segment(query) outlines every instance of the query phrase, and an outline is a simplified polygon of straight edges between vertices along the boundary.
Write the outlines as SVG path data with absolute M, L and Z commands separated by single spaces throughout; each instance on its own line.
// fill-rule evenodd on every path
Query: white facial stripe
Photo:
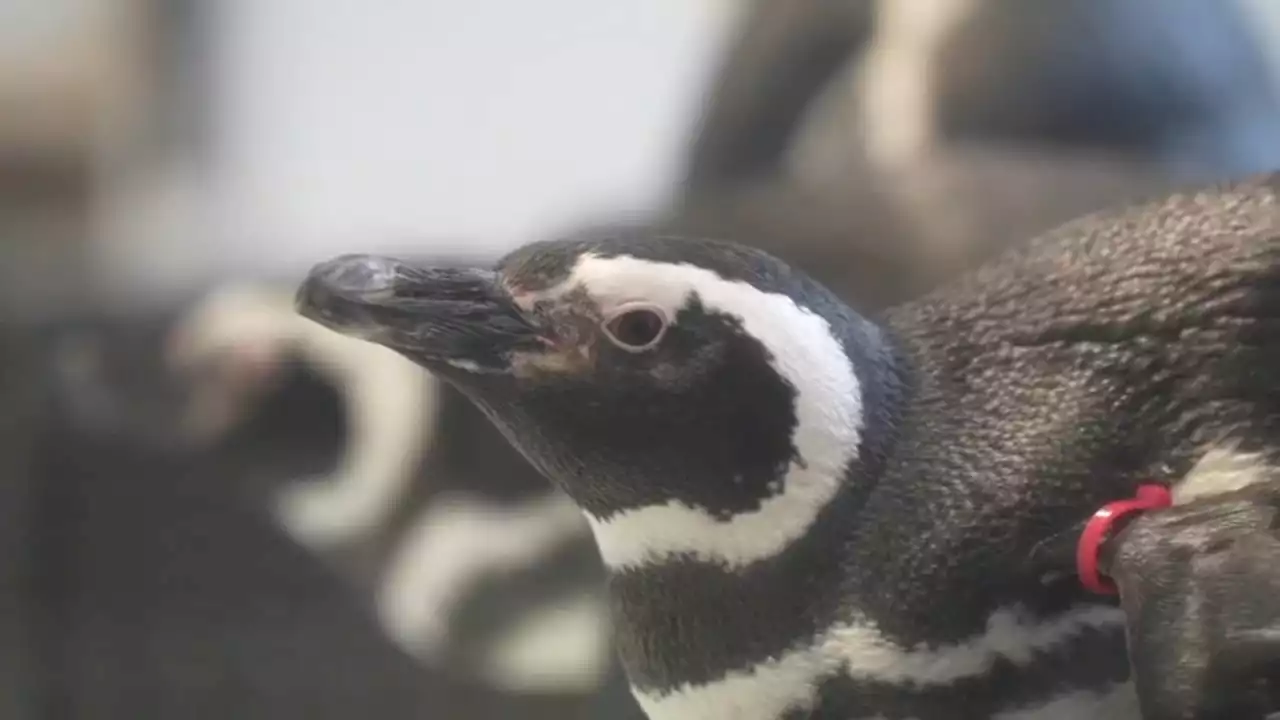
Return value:
M 441 498 L 429 507 L 402 543 L 386 571 L 377 597 L 378 615 L 389 636 L 410 653 L 424 660 L 438 660 L 454 608 L 460 597 L 481 577 L 531 566 L 546 557 L 557 545 L 585 532 L 579 512 L 564 496 L 549 491 L 545 496 L 513 507 L 465 498 Z
M 792 465 L 786 477 L 787 490 L 761 503 L 759 510 L 735 515 L 727 520 L 720 520 L 700 509 L 687 506 L 677 501 L 623 512 L 604 520 L 587 515 L 602 557 L 607 566 L 618 569 L 658 562 L 671 555 L 688 554 L 704 561 L 722 563 L 730 567 L 740 567 L 775 554 L 804 534 L 819 512 L 834 496 L 840 479 L 839 474 L 824 474 Z
M 487 682 L 502 690 L 519 693 L 554 692 L 591 694 L 599 691 L 612 660 L 611 637 L 607 599 L 599 592 L 582 592 L 568 600 L 560 600 L 537 609 L 528 616 L 485 657 L 480 672 Z
M 999 658 L 1023 667 L 1033 661 L 1036 653 L 1050 650 L 1090 628 L 1120 627 L 1124 616 L 1118 608 L 1082 606 L 1051 621 L 1031 625 L 1010 609 L 993 613 L 985 633 L 964 642 L 937 648 L 906 649 L 893 644 L 868 622 L 837 625 L 826 633 L 813 646 L 761 663 L 748 670 L 734 672 L 718 681 L 702 685 L 687 685 L 663 696 L 632 689 L 651 720 L 773 720 L 793 705 L 814 703 L 819 683 L 845 666 L 850 677 L 909 686 L 947 685 L 987 673 Z M 1007 718 L 1023 717 L 1012 713 Z
M 351 540 L 375 530 L 392 511 L 413 482 L 417 464 L 434 436 L 439 412 L 439 382 L 417 365 L 384 347 L 346 337 L 313 323 L 299 334 L 298 348 L 313 366 L 336 381 L 343 398 L 350 428 L 347 443 L 338 468 L 326 479 L 288 485 L 276 500 L 278 519 L 292 536 L 311 547 L 324 547 Z
M 795 388 L 797 423 L 792 440 L 803 464 L 793 461 L 784 480 L 784 491 L 764 502 L 758 510 L 721 521 L 704 511 L 675 502 L 623 512 L 606 520 L 590 519 L 603 557 L 611 567 L 627 567 L 655 561 L 672 554 L 688 554 L 737 567 L 774 554 L 803 534 L 841 486 L 844 470 L 857 453 L 863 421 L 861 389 L 845 351 L 825 320 L 784 295 L 764 292 L 744 282 L 726 280 L 712 271 L 686 264 L 666 264 L 626 256 L 607 258 L 583 255 L 568 280 L 548 293 L 552 295 L 583 287 L 606 311 L 627 302 L 643 301 L 661 306 L 673 320 L 695 293 L 707 309 L 735 317 L 772 355 L 772 366 Z

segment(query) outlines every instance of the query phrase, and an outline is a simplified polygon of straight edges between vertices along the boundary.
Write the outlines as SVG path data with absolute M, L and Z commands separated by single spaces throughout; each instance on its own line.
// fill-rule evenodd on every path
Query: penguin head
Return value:
M 288 294 L 265 285 L 237 283 L 221 287 L 198 300 L 178 321 L 165 340 L 163 352 L 165 374 L 186 384 L 191 396 L 179 425 L 183 434 L 200 443 L 213 443 L 247 420 L 253 408 L 282 383 L 288 374 L 290 347 L 302 330 L 296 315 L 291 312 Z
M 879 330 L 807 277 L 767 254 L 741 246 L 708 240 L 618 234 L 600 238 L 572 238 L 530 244 L 501 259 L 494 270 L 426 268 L 379 256 L 344 256 L 315 267 L 298 292 L 299 312 L 337 331 L 391 347 L 457 386 L 477 404 L 528 459 L 564 490 L 596 524 L 661 507 L 691 523 L 725 523 L 781 504 L 802 515 L 813 514 L 834 492 L 862 447 L 868 383 L 887 360 Z

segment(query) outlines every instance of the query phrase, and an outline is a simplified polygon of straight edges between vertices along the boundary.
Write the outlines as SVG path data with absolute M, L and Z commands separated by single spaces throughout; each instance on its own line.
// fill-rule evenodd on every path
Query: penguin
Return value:
M 73 716 L 93 720 L 130 717 L 348 718 L 363 711 L 385 718 L 422 717 L 425 711 L 468 717 L 573 717 L 574 703 L 563 698 L 511 697 L 423 670 L 383 638 L 372 618 L 334 576 L 237 494 L 248 474 L 236 454 L 180 444 L 170 410 L 183 393 L 167 384 L 158 348 L 173 319 L 170 311 L 116 310 L 101 300 L 73 315 L 59 314 L 4 324 L 0 340 L 6 351 L 6 410 L 22 427 L 0 427 L 0 443 L 28 439 L 23 466 L 6 479 L 11 516 L 22 581 L 8 590 L 22 639 L 13 648 L 28 675 L 23 705 L 40 716 Z M 260 439 L 259 474 L 285 455 L 299 472 L 316 472 L 334 460 L 333 414 L 313 397 L 314 386 L 292 382 L 281 388 L 274 421 L 250 420 Z M 281 432 L 280 419 L 295 413 L 311 420 L 307 439 Z
M 1280 361 L 1280 175 L 1174 194 L 1082 218 L 1017 246 L 927 295 L 881 312 L 858 312 L 806 275 L 765 253 L 721 240 L 636 234 L 543 241 L 520 248 L 489 269 L 430 268 L 380 256 L 346 255 L 317 265 L 297 289 L 298 312 L 330 329 L 396 350 L 460 389 L 585 515 L 607 568 L 617 647 L 635 697 L 651 720 L 790 720 L 794 718 L 1139 718 L 1120 607 L 1069 577 L 1045 577 L 1023 570 L 1029 549 L 1152 479 L 1173 484 L 1211 453 L 1228 453 L 1266 468 L 1277 460 L 1280 386 L 1269 373 Z
M 588 716 L 630 717 L 639 714 L 612 655 L 600 562 L 585 521 L 568 500 L 548 486 L 460 394 L 392 351 L 327 331 L 293 313 L 292 288 L 281 282 L 241 279 L 224 283 L 151 324 L 135 318 L 119 327 L 85 327 L 54 342 L 51 367 L 69 418 L 92 437 L 110 437 L 123 444 L 152 446 L 208 462 L 206 491 L 247 507 L 341 583 L 384 640 L 413 661 L 425 684 L 441 683 L 439 702 L 454 702 L 451 682 L 509 712 L 548 705 Z
M 697 129 L 688 147 L 683 174 L 683 190 L 695 193 L 737 182 L 752 182 L 779 175 L 781 166 L 808 111 L 842 69 L 873 36 L 874 3 L 864 0 L 831 2 L 820 0 L 800 0 L 786 3 L 754 2 L 743 5 L 706 91 Z
M 820 184 L 773 180 L 732 184 L 680 197 L 670 208 L 640 222 L 650 233 L 730 237 L 776 256 L 836 291 L 843 300 L 865 307 L 884 307 L 913 298 L 1008 246 L 1082 215 L 1117 204 L 1162 194 L 1187 185 L 1147 162 L 1091 154 L 956 143 L 891 176 L 853 170 Z
M 755 2 L 744 8 L 707 90 L 697 133 L 691 139 L 684 172 L 684 188 L 694 193 L 782 176 L 818 183 L 835 174 L 893 172 L 926 160 L 931 151 L 953 143 L 1012 144 L 1029 148 L 1102 154 L 1151 161 L 1178 177 L 1192 182 L 1272 169 L 1280 155 L 1280 89 L 1276 67 L 1245 3 L 1068 0 L 1053 2 L 990 0 L 796 0 L 786 3 Z
M 1188 182 L 1170 166 L 1163 140 L 1174 128 L 1216 124 L 1236 106 L 1214 102 L 1187 120 L 1197 102 L 1187 101 L 1182 114 L 1169 112 L 1159 97 L 1202 97 L 1196 75 L 1160 84 L 1093 81 L 1094 76 L 1130 76 L 1117 70 L 1142 65 L 1134 73 L 1145 78 L 1171 73 L 1170 67 L 1190 64 L 1215 77 L 1238 70 L 1241 89 L 1230 92 L 1262 107 L 1270 95 L 1264 79 L 1244 72 L 1253 65 L 1203 54 L 1160 55 L 1143 66 L 1144 50 L 1110 53 L 1095 61 L 1080 55 L 1079 46 L 1129 47 L 1134 23 L 1111 3 L 1063 2 L 1051 8 L 1056 24 L 993 0 L 925 3 L 799 0 L 748 5 L 720 60 L 690 142 L 682 181 L 670 206 L 645 222 L 653 232 L 722 236 L 766 250 L 835 289 L 846 300 L 877 307 L 911 298 L 1006 246 L 1091 211 L 1170 190 Z M 939 132 L 904 162 L 878 163 L 869 151 L 877 138 L 859 134 L 864 123 L 850 109 L 892 108 L 891 127 L 926 122 L 894 103 L 839 96 L 837 91 L 858 85 L 841 77 L 856 71 L 876 80 L 870 87 L 891 86 L 940 98 L 937 110 L 984 108 L 987 122 L 969 123 L 970 132 Z M 1254 54 L 1229 8 L 1163 7 L 1161 21 L 1180 27 L 1202 14 L 1212 17 L 1213 36 L 1235 38 L 1227 45 L 1243 56 Z M 973 57 L 1002 59 L 981 65 L 982 72 L 958 76 L 949 68 Z M 1161 40 L 1187 48 L 1206 40 L 1175 35 Z M 1116 127 L 1140 124 L 1151 137 L 1124 135 Z M 1086 39 L 1054 31 L 1083 25 L 1091 30 Z M 1023 35 L 1052 39 L 1048 48 L 1021 39 Z M 955 62 L 929 63 L 945 47 Z M 1073 82 L 1050 84 L 1043 77 L 1065 77 Z M 1078 106 L 1093 108 L 1086 118 L 1075 111 Z M 932 72 L 912 74 L 923 62 Z M 1090 102 L 1072 102 L 1085 93 Z
M 413 660 L 424 682 L 455 681 L 513 712 L 551 698 L 556 709 L 622 718 L 639 713 L 625 687 L 612 687 L 618 669 L 612 655 L 602 586 L 603 572 L 587 526 L 572 504 L 544 483 L 465 398 L 393 351 L 337 335 L 299 317 L 292 309 L 292 288 L 280 282 L 239 280 L 221 284 L 158 321 L 69 331 L 54 347 L 52 369 L 70 419 L 92 436 L 114 435 L 124 443 L 176 448 L 182 456 L 204 458 L 219 470 L 207 480 L 219 486 L 207 490 L 253 510 L 347 587 L 361 612 L 397 650 Z M 449 686 L 439 689 L 440 702 L 454 702 Z
M 272 503 L 275 516 L 287 533 L 308 547 L 329 548 L 350 542 L 389 516 L 405 493 L 424 446 L 434 432 L 438 401 L 433 380 L 385 348 L 353 342 L 332 333 L 318 333 L 298 321 L 290 309 L 289 294 L 267 284 L 227 283 L 204 296 L 182 316 L 165 341 L 164 360 L 169 376 L 187 380 L 192 392 L 184 415 L 189 435 L 207 439 L 225 436 L 296 364 L 296 358 L 341 392 L 350 438 L 336 469 L 321 478 L 298 478 L 282 487 Z

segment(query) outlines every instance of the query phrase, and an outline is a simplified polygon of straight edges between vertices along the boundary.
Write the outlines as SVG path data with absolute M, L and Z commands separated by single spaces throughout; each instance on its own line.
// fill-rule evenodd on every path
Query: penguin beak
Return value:
M 502 288 L 495 272 L 472 268 L 431 268 L 392 258 L 370 255 L 345 255 L 314 266 L 297 291 L 295 305 L 301 315 L 342 334 L 386 346 L 434 370 L 446 366 L 501 372 L 507 368 L 511 352 L 540 346 L 539 334 Z

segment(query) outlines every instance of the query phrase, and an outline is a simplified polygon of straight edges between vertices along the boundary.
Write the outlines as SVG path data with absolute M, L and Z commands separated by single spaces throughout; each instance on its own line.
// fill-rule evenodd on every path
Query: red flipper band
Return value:
M 1097 594 L 1110 595 L 1116 594 L 1117 590 L 1114 584 L 1102 578 L 1098 568 L 1098 552 L 1114 524 L 1122 518 L 1133 513 L 1169 507 L 1172 503 L 1171 491 L 1163 485 L 1147 484 L 1139 487 L 1134 498 L 1109 503 L 1096 511 L 1087 524 L 1080 537 L 1077 548 L 1077 574 L 1084 587 Z

